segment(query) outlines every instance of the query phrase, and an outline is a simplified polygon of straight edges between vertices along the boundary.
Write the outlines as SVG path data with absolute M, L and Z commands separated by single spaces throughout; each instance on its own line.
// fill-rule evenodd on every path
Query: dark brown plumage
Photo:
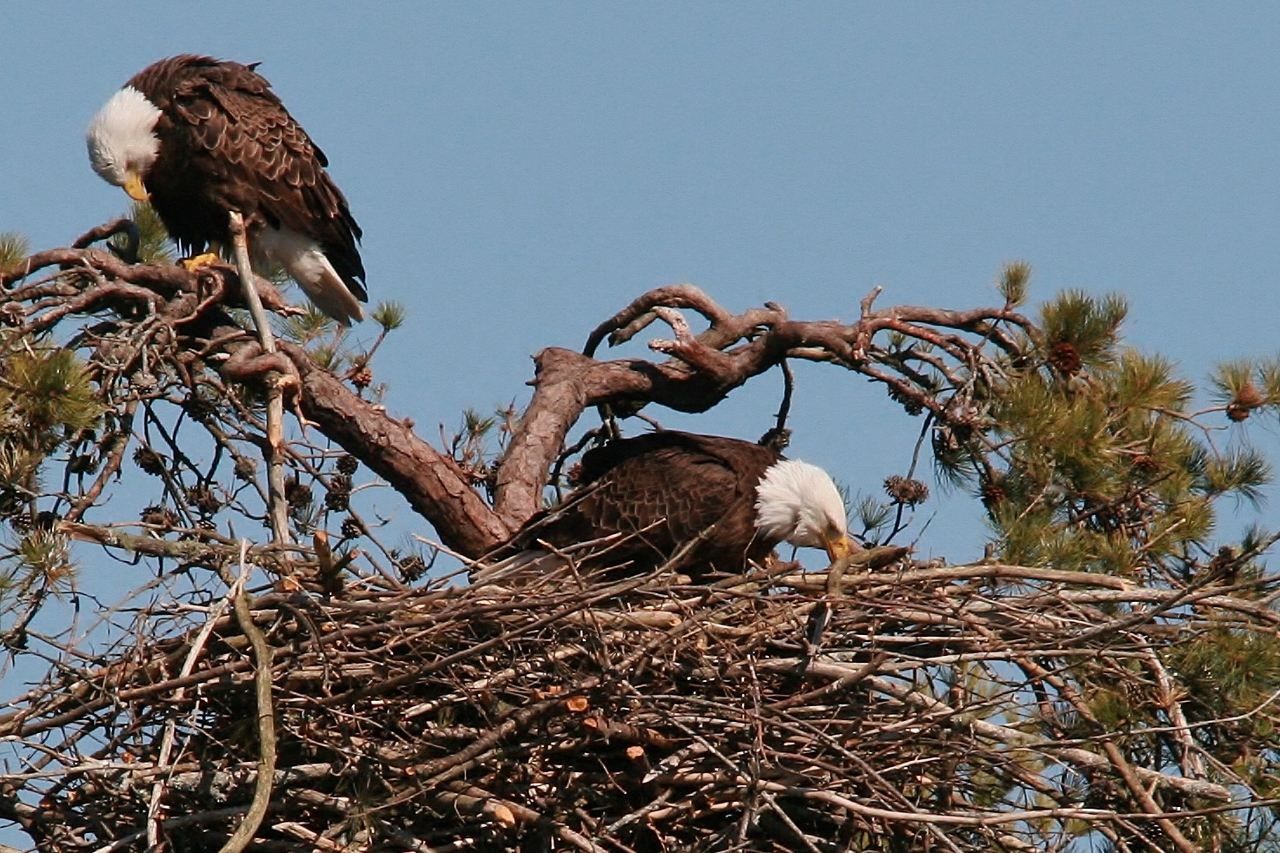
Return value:
M 366 301 L 365 270 L 356 244 L 362 234 L 343 195 L 325 170 L 327 159 L 253 66 L 196 55 L 180 55 L 158 61 L 139 72 L 124 87 L 139 92 L 154 109 L 150 112 L 125 98 L 112 99 L 89 129 L 90 156 L 99 174 L 142 198 L 139 186 L 129 181 L 140 177 L 150 201 L 172 237 L 186 251 L 201 251 L 211 243 L 228 244 L 228 211 L 238 210 L 244 217 L 256 259 L 283 264 L 322 309 L 344 322 L 363 317 L 357 301 Z M 333 271 L 319 269 L 325 262 L 317 256 L 308 258 L 306 245 L 316 246 Z
M 614 566 L 629 562 L 628 573 L 637 573 L 661 565 L 686 544 L 714 525 L 706 539 L 694 547 L 679 568 L 701 574 L 713 571 L 742 572 L 748 560 L 762 560 L 781 540 L 760 536 L 755 526 L 756 487 L 767 470 L 783 458 L 774 451 L 750 442 L 730 438 L 665 431 L 614 441 L 588 451 L 583 457 L 578 489 L 559 505 L 532 518 L 510 543 L 517 549 L 536 548 L 539 540 L 559 548 L 617 533 L 632 534 L 593 561 L 598 565 Z

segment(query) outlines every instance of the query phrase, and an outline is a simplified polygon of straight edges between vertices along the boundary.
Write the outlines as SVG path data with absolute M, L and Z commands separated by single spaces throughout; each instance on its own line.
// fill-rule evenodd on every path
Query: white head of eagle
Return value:
M 124 188 L 132 198 L 143 201 L 146 197 L 143 180 L 153 165 L 159 152 L 159 140 L 153 131 L 162 112 L 137 90 L 130 86 L 124 86 L 108 101 L 90 123 L 86 137 L 91 166 L 98 175 L 111 184 Z
M 843 501 L 835 484 L 826 471 L 814 465 L 796 460 L 782 460 L 767 469 L 756 490 L 755 525 L 765 539 L 785 541 L 797 546 L 824 549 L 833 560 L 849 555 L 851 547 L 847 529 L 847 518 Z
M 289 113 L 254 66 L 195 55 L 180 55 L 161 60 L 140 71 L 110 98 L 88 126 L 86 138 L 92 169 L 109 183 L 122 187 L 134 200 L 148 200 L 168 232 L 185 253 L 213 247 L 229 249 L 229 213 L 234 210 L 243 215 L 253 264 L 261 271 L 282 265 L 320 310 L 344 325 L 364 318 L 360 303 L 366 301 L 365 272 L 357 244 L 362 235 L 345 198 L 326 171 L 327 157 Z

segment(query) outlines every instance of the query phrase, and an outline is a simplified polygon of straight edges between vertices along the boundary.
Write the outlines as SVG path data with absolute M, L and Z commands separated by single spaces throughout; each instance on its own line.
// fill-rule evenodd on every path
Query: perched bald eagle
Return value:
M 105 104 L 87 128 L 87 144 L 92 167 L 104 180 L 121 187 L 135 200 L 149 200 L 173 239 L 188 253 L 214 246 L 229 248 L 228 212 L 235 209 L 243 215 L 255 266 L 264 269 L 276 263 L 289 273 L 321 311 L 346 325 L 364 318 L 360 303 L 366 301 L 365 272 L 356 242 L 362 235 L 343 195 L 324 169 L 329 161 L 270 89 L 270 84 L 250 66 L 191 54 L 162 59 L 139 72 Z
M 714 572 L 741 573 L 749 560 L 759 562 L 780 543 L 823 549 L 832 560 L 848 555 L 854 547 L 848 535 L 845 506 L 829 474 L 814 465 L 784 458 L 773 450 L 739 439 L 665 431 L 611 442 L 584 454 L 578 488 L 557 506 L 533 517 L 502 551 L 534 555 L 546 545 L 557 549 L 622 533 L 614 543 L 605 543 L 588 561 L 598 567 L 625 566 L 628 574 L 638 574 L 664 564 L 686 544 L 702 536 L 676 568 L 699 577 Z M 483 572 L 473 578 L 486 579 Z

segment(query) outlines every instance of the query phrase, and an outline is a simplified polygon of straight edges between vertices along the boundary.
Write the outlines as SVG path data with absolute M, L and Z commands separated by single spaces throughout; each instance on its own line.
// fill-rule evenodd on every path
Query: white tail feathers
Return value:
M 278 264 L 284 268 L 303 290 L 311 301 L 323 312 L 345 326 L 365 319 L 362 306 L 341 278 L 316 242 L 289 230 L 265 227 L 249 241 L 256 256 L 270 264 Z

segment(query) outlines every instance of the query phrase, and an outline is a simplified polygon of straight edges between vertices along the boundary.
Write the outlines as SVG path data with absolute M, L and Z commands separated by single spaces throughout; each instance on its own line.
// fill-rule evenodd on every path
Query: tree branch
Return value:
M 280 343 L 300 374 L 302 412 L 325 434 L 381 476 L 435 526 L 443 543 L 465 556 L 478 557 L 504 541 L 541 507 L 543 491 L 569 430 L 588 406 L 608 405 L 624 411 L 652 403 L 689 413 L 708 411 L 734 389 L 789 358 L 834 362 L 891 386 L 898 397 L 912 399 L 943 417 L 932 392 L 875 365 L 880 353 L 870 342 L 882 330 L 916 338 L 958 356 L 989 339 L 1008 349 L 1015 344 L 999 325 L 1028 328 L 1026 319 L 1004 308 L 957 311 L 903 306 L 873 312 L 867 299 L 856 323 L 790 320 L 781 307 L 771 304 L 735 315 L 689 284 L 647 292 L 590 334 L 585 355 L 551 347 L 535 356 L 534 394 L 497 466 L 493 509 L 477 493 L 473 480 L 453 460 L 414 435 L 412 429 L 345 387 L 339 379 L 315 364 L 301 347 Z M 174 264 L 128 264 L 98 248 L 38 251 L 0 279 L 6 287 L 49 267 L 62 269 L 47 283 L 18 284 L 1 299 L 24 310 L 41 293 L 54 300 L 51 311 L 40 311 L 26 320 L 33 334 L 67 317 L 114 306 L 126 314 L 142 299 L 188 340 L 222 340 L 220 347 L 236 356 L 223 370 L 228 377 L 242 382 L 276 363 L 254 359 L 244 340 L 228 339 L 227 332 L 239 328 L 217 305 L 243 303 L 238 277 L 226 268 L 209 267 L 196 275 Z M 653 348 L 676 357 L 658 364 L 641 358 L 600 361 L 590 357 L 606 337 L 615 345 L 631 339 L 656 319 L 664 319 L 676 332 L 674 340 L 653 342 Z M 253 275 L 254 289 L 269 309 L 281 310 L 286 304 L 268 283 Z M 693 310 L 709 322 L 708 328 L 694 335 L 676 309 Z M 280 529 L 280 484 L 270 477 L 273 524 Z M 110 223 L 83 236 L 85 243 L 118 230 L 120 223 Z M 982 337 L 977 344 L 936 332 L 939 327 Z
M 266 455 L 268 490 L 268 509 L 273 535 L 277 543 L 288 544 L 292 541 L 288 523 L 288 508 L 284 492 L 285 485 L 283 459 L 285 438 L 283 428 L 285 383 L 293 378 L 289 374 L 270 371 L 265 376 L 268 389 Z M 237 271 L 242 287 L 242 292 L 249 307 L 263 352 L 270 356 L 277 351 L 275 338 L 258 292 L 253 285 L 254 279 L 247 246 L 244 219 L 238 211 L 232 210 L 229 214 L 229 231 L 232 241 Z
M 487 505 L 471 485 L 464 472 L 451 458 L 440 453 L 414 433 L 410 424 L 392 419 L 382 408 L 349 391 L 335 375 L 316 365 L 302 347 L 281 341 L 281 348 L 298 368 L 301 381 L 301 403 L 304 414 L 318 429 L 387 480 L 417 511 L 433 523 L 443 543 L 465 556 L 478 557 L 505 541 L 516 528 L 507 526 Z
M 241 853 L 253 839 L 266 814 L 271 795 L 277 757 L 274 710 L 272 695 L 272 653 L 261 631 L 254 622 L 250 607 L 249 594 L 246 588 L 251 569 L 246 557 L 249 543 L 245 539 L 241 544 L 239 577 L 234 577 L 226 570 L 222 576 L 234 593 L 233 605 L 238 624 L 252 645 L 255 662 L 255 686 L 256 714 L 259 756 L 254 793 L 246 815 L 231 837 L 221 848 L 220 853 Z

